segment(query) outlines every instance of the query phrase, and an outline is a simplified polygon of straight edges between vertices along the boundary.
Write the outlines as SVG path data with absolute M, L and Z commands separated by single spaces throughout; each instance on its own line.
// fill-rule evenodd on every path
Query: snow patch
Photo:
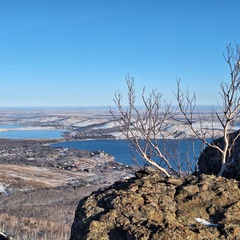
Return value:
M 219 224 L 215 224 L 206 220 L 199 218 L 194 218 L 194 220 L 206 226 L 211 227 L 217 227 L 218 225 Z
M 0 184 L 0 193 L 6 193 L 6 187 L 2 184 Z

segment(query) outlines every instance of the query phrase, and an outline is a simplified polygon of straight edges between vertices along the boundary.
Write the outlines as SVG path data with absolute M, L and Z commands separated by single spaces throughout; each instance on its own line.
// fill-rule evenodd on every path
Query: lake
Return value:
M 51 146 L 58 147 L 63 147 L 79 149 L 86 150 L 101 150 L 105 152 L 114 156 L 116 161 L 126 165 L 134 165 L 132 158 L 132 154 L 136 154 L 133 149 L 129 146 L 129 142 L 126 140 L 89 140 L 85 141 L 75 141 L 56 143 Z M 166 153 L 171 153 L 176 156 L 181 160 L 183 167 L 182 169 L 185 171 L 187 170 L 188 166 L 185 160 L 189 159 L 192 164 L 192 170 L 194 169 L 196 164 L 195 155 L 198 156 L 201 150 L 201 144 L 200 140 L 196 139 L 194 140 L 194 144 L 195 154 L 193 148 L 193 140 L 191 139 L 178 140 L 172 139 L 167 140 Z M 143 160 L 138 156 L 137 157 L 138 162 L 142 165 L 144 164 Z M 162 140 L 158 141 L 159 146 L 163 146 Z M 174 162 L 171 160 L 172 166 L 175 166 Z M 155 159 L 158 163 L 160 159 Z M 168 158 L 171 159 L 171 157 Z
M 23 125 L 13 124 L 0 124 L 0 129 L 12 129 L 16 128 L 25 127 Z
M 100 150 L 106 153 L 113 155 L 116 161 L 126 165 L 134 165 L 132 160 L 133 154 L 137 160 L 140 165 L 144 165 L 145 163 L 135 152 L 129 145 L 129 142 L 126 140 L 85 140 L 81 141 L 62 142 L 51 145 L 57 147 L 63 147 L 95 151 L 96 150 Z M 196 160 L 200 152 L 201 144 L 200 140 L 194 139 L 194 149 L 193 146 L 193 139 L 182 139 L 178 140 L 174 139 L 170 139 L 166 141 L 167 146 L 165 148 L 165 155 L 170 154 L 175 156 L 167 156 L 168 159 L 170 159 L 171 165 L 176 169 L 175 161 L 173 159 L 179 158 L 182 165 L 182 171 L 187 171 L 188 167 L 187 162 L 192 164 L 191 169 L 193 170 L 196 164 Z M 0 138 L 19 139 L 58 139 L 62 138 L 64 130 L 15 130 L 14 128 L 24 127 L 23 126 L 17 125 L 0 125 L 0 128 L 8 129 L 10 131 L 0 132 Z M 158 143 L 161 149 L 163 146 L 163 141 L 158 139 Z M 158 158 L 152 158 L 162 166 L 164 166 L 164 164 L 160 162 Z M 195 149 L 195 152 L 192 150 Z
M 11 131 L 0 132 L 0 138 L 21 139 L 56 139 L 63 138 L 62 135 L 64 130 L 9 130 Z M 12 129 L 14 129 L 13 127 Z

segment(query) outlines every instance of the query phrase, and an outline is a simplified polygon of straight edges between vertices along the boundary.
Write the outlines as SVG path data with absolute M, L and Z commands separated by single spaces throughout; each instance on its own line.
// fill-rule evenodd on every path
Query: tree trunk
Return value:
M 222 176 L 227 167 L 227 163 L 226 162 L 222 164 L 220 172 L 219 171 L 218 176 Z

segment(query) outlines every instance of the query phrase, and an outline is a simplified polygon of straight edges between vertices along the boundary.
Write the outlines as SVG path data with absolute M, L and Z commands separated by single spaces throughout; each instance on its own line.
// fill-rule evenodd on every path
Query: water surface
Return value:
M 16 124 L 0 124 L 0 129 L 11 129 L 24 127 L 24 125 Z
M 10 130 L 12 131 L 0 132 L 0 138 L 20 139 L 56 139 L 63 138 L 63 130 Z
M 51 145 L 57 147 L 63 147 L 79 149 L 86 150 L 101 150 L 105 152 L 114 156 L 116 161 L 126 165 L 134 165 L 132 159 L 133 155 L 141 165 L 146 164 L 136 153 L 130 146 L 128 140 L 89 140 L 87 141 L 74 141 L 57 143 Z M 192 166 L 191 165 L 192 170 L 194 169 L 196 164 L 196 160 L 201 150 L 201 141 L 194 139 L 194 151 L 193 148 L 193 140 L 189 139 L 179 140 L 169 139 L 165 148 L 165 155 L 167 156 L 168 153 L 170 153 L 179 159 L 182 165 L 184 171 L 187 171 L 188 167 L 187 162 L 191 162 Z M 175 163 L 169 155 L 170 161 L 172 165 L 176 169 Z M 161 149 L 163 145 L 163 140 L 159 140 L 158 143 Z M 154 158 L 155 162 L 159 162 L 159 158 Z M 161 165 L 164 166 L 163 162 Z

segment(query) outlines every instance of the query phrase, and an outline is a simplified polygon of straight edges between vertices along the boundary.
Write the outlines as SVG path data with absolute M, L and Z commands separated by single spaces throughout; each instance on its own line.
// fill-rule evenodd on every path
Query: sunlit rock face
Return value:
M 125 181 L 119 182 L 106 189 L 100 190 L 81 200 L 76 211 L 75 218 L 71 232 L 71 240 L 94 239 L 115 239 L 113 240 L 138 239 L 238 239 L 240 235 L 240 197 L 239 182 L 233 179 L 227 179 L 223 177 L 217 177 L 213 175 L 189 176 L 183 179 L 177 179 L 171 178 L 167 179 L 161 178 L 158 172 L 153 171 L 142 175 L 140 178 L 133 178 Z
M 209 174 L 213 174 L 217 175 L 220 171 L 221 167 L 221 155 L 219 151 L 211 147 L 206 147 L 205 149 L 200 156 L 198 164 L 199 166 L 199 171 L 200 173 Z M 233 178 L 237 180 L 240 180 L 240 137 L 238 137 L 234 144 L 233 148 L 232 149 L 231 154 L 229 157 L 229 165 L 227 169 L 224 173 L 223 176 L 229 178 Z M 223 149 L 224 143 L 223 138 L 219 138 L 219 139 L 214 140 L 214 144 L 218 146 L 222 149 Z M 234 138 L 239 134 L 239 130 L 235 132 L 230 134 L 229 137 L 229 142 L 231 146 Z

